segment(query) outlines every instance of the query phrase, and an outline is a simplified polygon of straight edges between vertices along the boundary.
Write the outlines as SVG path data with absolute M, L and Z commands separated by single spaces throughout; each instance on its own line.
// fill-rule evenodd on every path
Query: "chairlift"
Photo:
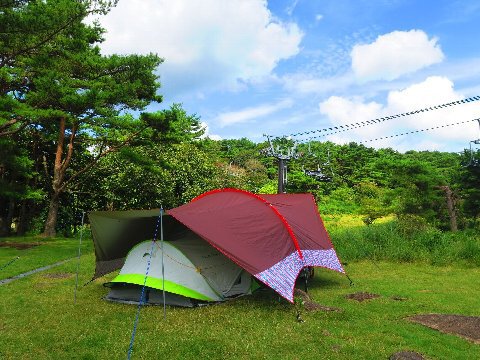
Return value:
M 308 176 L 313 177 L 315 180 L 323 182 L 331 182 L 334 175 L 333 170 L 330 163 L 330 152 L 328 149 L 328 157 L 326 162 L 321 165 L 323 166 L 317 165 L 317 170 L 305 170 L 304 168 L 304 174 Z M 331 174 L 327 174 L 326 169 L 328 169 Z M 310 149 L 310 143 L 309 145 L 309 151 Z
M 480 139 L 478 139 L 476 140 L 470 141 L 470 157 L 469 162 L 464 166 L 469 168 L 472 167 L 480 167 L 480 159 L 475 158 L 475 154 L 472 144 L 479 145 L 480 145 Z
M 473 140 L 469 142 L 470 148 L 470 157 L 469 162 L 464 166 L 467 167 L 480 167 L 480 159 L 476 159 L 474 149 L 472 145 L 480 145 L 480 137 L 479 139 Z M 478 121 L 479 127 L 480 129 L 480 119 L 476 121 Z

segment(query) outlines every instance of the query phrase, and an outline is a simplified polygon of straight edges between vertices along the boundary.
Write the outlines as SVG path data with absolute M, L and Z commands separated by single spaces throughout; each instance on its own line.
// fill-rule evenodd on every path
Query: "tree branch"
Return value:
M 104 150 L 100 149 L 100 151 L 96 157 L 89 163 L 81 169 L 72 175 L 69 179 L 65 181 L 61 187 L 61 191 L 64 191 L 70 184 L 74 183 L 77 178 L 81 175 L 89 170 L 102 158 L 109 154 L 117 151 L 123 147 L 127 145 L 141 133 L 149 127 L 147 125 L 136 132 L 131 134 L 128 138 L 123 141 L 115 146 L 112 146 Z

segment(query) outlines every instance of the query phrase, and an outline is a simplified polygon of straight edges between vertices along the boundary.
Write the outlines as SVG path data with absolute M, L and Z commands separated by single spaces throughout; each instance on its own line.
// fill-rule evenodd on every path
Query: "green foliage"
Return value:
M 87 209 L 104 209 L 117 210 L 151 208 L 156 208 L 162 205 L 166 208 L 174 207 L 187 202 L 207 189 L 212 189 L 218 186 L 220 170 L 205 153 L 198 149 L 194 143 L 181 143 L 168 145 L 152 144 L 148 146 L 125 150 L 107 157 L 101 160 L 98 167 L 88 176 L 88 180 L 81 185 L 83 207 Z
M 459 191 L 463 199 L 463 210 L 466 216 L 468 216 L 473 222 L 474 227 L 476 222 L 478 226 L 480 215 L 480 149 L 471 154 L 466 151 L 463 156 L 463 160 L 466 165 L 462 169 L 459 175 L 459 183 L 462 185 Z
M 355 193 L 356 201 L 360 207 L 360 212 L 364 215 L 363 220 L 366 225 L 370 225 L 377 219 L 385 216 L 391 213 L 392 209 L 387 205 L 387 190 L 381 188 L 373 183 L 367 182 L 362 182 L 355 186 Z
M 143 113 L 141 118 L 144 123 L 147 124 L 151 131 L 151 139 L 155 142 L 161 142 L 178 143 L 184 141 L 191 141 L 197 139 L 203 135 L 205 131 L 201 128 L 199 116 L 194 115 L 190 115 L 182 108 L 181 104 L 174 104 L 168 109 L 152 113 Z
M 356 198 L 354 189 L 347 187 L 339 187 L 326 196 L 319 196 L 318 203 L 322 214 L 355 214 L 359 212 L 359 207 L 355 200 Z
M 273 181 L 270 181 L 264 185 L 259 189 L 258 193 L 261 194 L 276 194 L 278 189 L 278 185 L 277 183 Z
M 471 230 L 460 231 L 456 233 L 444 232 L 428 224 L 424 218 L 414 215 L 407 215 L 394 220 L 369 226 L 343 227 L 332 227 L 330 233 L 333 242 L 339 254 L 340 258 L 346 261 L 359 260 L 383 260 L 405 262 L 421 261 L 436 265 L 460 264 L 468 266 L 480 266 L 480 238 L 479 233 Z

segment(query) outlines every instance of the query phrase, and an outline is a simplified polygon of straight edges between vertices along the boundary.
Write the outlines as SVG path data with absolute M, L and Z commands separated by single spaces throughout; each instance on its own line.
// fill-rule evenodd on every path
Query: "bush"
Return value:
M 470 266 L 480 266 L 480 234 L 472 231 L 444 232 L 428 225 L 424 220 L 416 216 L 409 215 L 388 222 L 366 226 L 359 226 L 347 228 L 343 227 L 332 227 L 330 233 L 333 242 L 341 259 L 346 261 L 359 260 L 386 260 L 402 262 L 424 261 L 436 265 L 446 265 L 454 263 L 459 263 Z

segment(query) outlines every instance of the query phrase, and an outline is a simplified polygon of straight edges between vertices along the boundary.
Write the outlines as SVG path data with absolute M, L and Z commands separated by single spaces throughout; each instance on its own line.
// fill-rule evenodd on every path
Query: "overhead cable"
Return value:
M 378 118 L 370 120 L 358 122 L 350 124 L 341 125 L 333 126 L 326 128 L 314 130 L 295 133 L 292 134 L 279 136 L 279 138 L 295 137 L 325 132 L 332 132 L 324 135 L 330 135 L 358 128 L 388 121 L 393 119 L 417 114 L 441 109 L 467 103 L 475 102 L 480 100 L 480 96 L 474 96 L 467 98 L 451 102 L 428 107 L 421 109 L 383 117 Z M 317 135 L 304 140 L 310 140 L 315 138 L 322 137 Z
M 400 133 L 388 136 L 371 139 L 367 140 L 359 141 L 359 143 L 366 143 L 387 139 L 402 136 L 418 133 L 428 131 L 444 128 L 458 125 L 480 120 L 480 118 L 476 118 L 478 119 L 473 119 L 459 122 L 442 125 L 437 126 L 429 128 L 421 129 L 407 132 L 403 133 Z

